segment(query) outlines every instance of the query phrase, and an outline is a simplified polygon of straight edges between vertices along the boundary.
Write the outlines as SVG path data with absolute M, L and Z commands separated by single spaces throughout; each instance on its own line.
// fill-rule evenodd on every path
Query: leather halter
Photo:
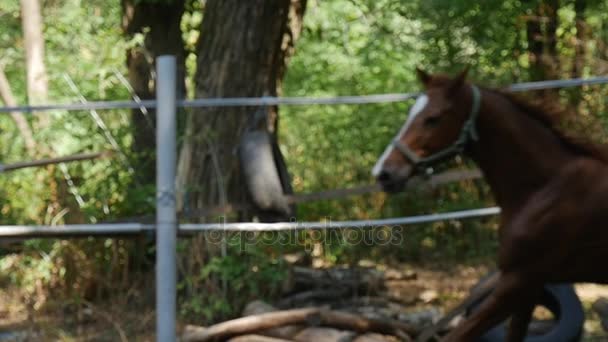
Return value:
M 463 152 L 467 144 L 471 141 L 478 141 L 479 138 L 475 124 L 479 113 L 481 102 L 481 93 L 478 87 L 474 85 L 471 85 L 473 96 L 473 104 L 468 118 L 465 122 L 456 141 L 446 148 L 426 157 L 420 157 L 405 144 L 400 141 L 398 136 L 392 141 L 392 145 L 411 163 L 414 168 L 425 168 L 430 166 L 433 164 Z

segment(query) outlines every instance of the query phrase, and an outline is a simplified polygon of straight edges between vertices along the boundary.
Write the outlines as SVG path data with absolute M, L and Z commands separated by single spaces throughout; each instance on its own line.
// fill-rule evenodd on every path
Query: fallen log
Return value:
M 355 338 L 352 342 L 392 342 L 397 341 L 394 337 L 390 336 L 387 336 L 374 333 L 366 333 L 368 334 L 361 335 Z
M 311 315 L 318 314 L 320 310 L 319 308 L 306 308 L 304 309 L 298 309 L 273 312 L 239 318 L 214 325 L 208 328 L 195 331 L 184 337 L 184 341 L 199 341 L 199 342 L 220 340 L 232 336 L 254 333 L 263 330 L 279 327 L 285 325 L 291 325 L 306 322 Z
M 310 327 L 303 330 L 294 336 L 293 340 L 297 342 L 341 342 L 350 341 L 354 339 L 357 334 L 355 332 L 349 331 L 339 330 L 334 328 L 320 327 Z
M 301 292 L 295 294 L 285 298 L 279 301 L 277 305 L 278 307 L 283 309 L 301 306 L 312 301 L 321 300 L 329 301 L 338 300 L 349 294 L 349 290 L 342 288 L 335 289 L 327 289 L 313 290 Z
M 227 341 L 228 342 L 293 342 L 293 340 L 288 340 L 271 337 L 264 336 L 260 335 L 245 335 L 241 336 L 235 337 Z
M 357 297 L 345 299 L 340 301 L 341 306 L 340 304 L 339 308 L 350 307 L 372 306 L 381 307 L 386 307 L 392 304 L 397 305 L 388 298 L 379 296 L 357 296 Z M 350 311 L 349 309 L 344 311 Z
M 382 320 L 370 319 L 354 314 L 336 311 L 322 310 L 319 313 L 321 325 L 325 325 L 360 332 L 374 332 L 396 336 L 405 341 L 409 341 L 410 337 L 407 335 L 414 335 L 419 332 L 415 327 L 395 320 Z
M 276 328 L 266 330 L 258 331 L 257 334 L 281 339 L 290 339 L 305 327 L 298 325 L 284 325 Z M 242 313 L 242 317 L 253 316 L 278 311 L 279 309 L 269 304 L 259 300 L 257 300 L 247 304 Z M 300 306 L 300 308 L 305 307 L 311 307 L 310 306 Z
M 431 326 L 420 333 L 416 339 L 416 342 L 425 342 L 436 336 L 443 329 L 457 316 L 463 313 L 474 303 L 488 295 L 495 287 L 499 277 L 499 273 L 497 271 L 486 281 L 481 284 L 477 288 L 472 291 L 470 295 L 466 298 L 457 306 L 449 312 L 441 319 L 436 323 Z
M 316 326 L 326 326 L 361 332 L 374 332 L 396 336 L 405 341 L 410 341 L 409 335 L 417 334 L 417 329 L 407 324 L 392 320 L 384 321 L 369 319 L 357 315 L 320 308 L 307 308 L 272 312 L 239 318 L 214 325 L 208 328 L 190 329 L 183 337 L 183 341 L 197 341 L 201 342 L 222 340 L 234 336 L 254 333 L 286 325 L 305 324 Z
M 352 291 L 363 290 L 367 293 L 371 293 L 384 288 L 385 277 L 383 272 L 374 269 L 356 268 L 339 268 L 317 269 L 295 266 L 292 271 L 294 287 L 297 288 L 301 287 L 310 288 L 329 287 L 333 289 L 337 288 L 344 289 L 349 289 Z

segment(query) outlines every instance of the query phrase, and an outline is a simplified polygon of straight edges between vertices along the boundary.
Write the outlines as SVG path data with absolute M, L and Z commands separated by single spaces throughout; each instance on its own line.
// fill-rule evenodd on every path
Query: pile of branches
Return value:
M 422 328 L 440 315 L 440 311 L 406 314 L 406 305 L 388 296 L 387 283 L 394 281 L 406 282 L 415 279 L 416 275 L 412 272 L 380 271 L 373 268 L 343 268 L 315 269 L 295 266 L 291 271 L 287 295 L 273 305 L 258 301 L 251 302 L 244 310 L 243 317 L 217 324 L 209 327 L 187 326 L 182 335 L 184 341 L 278 342 L 299 341 L 333 342 L 338 341 L 373 342 L 411 341 L 413 336 L 418 335 Z

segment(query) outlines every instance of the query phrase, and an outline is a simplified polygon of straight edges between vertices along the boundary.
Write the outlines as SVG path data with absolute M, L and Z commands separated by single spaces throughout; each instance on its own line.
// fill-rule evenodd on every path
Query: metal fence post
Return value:
M 157 127 L 156 131 L 157 153 L 156 168 L 157 172 L 156 245 L 156 285 L 157 341 L 162 342 L 176 341 L 176 243 L 177 229 L 175 195 L 176 139 L 176 62 L 175 56 L 159 56 L 156 62 L 156 71 L 157 79 L 156 88 L 157 110 Z

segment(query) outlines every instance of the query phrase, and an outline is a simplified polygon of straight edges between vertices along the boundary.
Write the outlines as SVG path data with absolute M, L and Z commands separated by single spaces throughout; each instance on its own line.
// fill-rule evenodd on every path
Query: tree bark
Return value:
M 359 332 L 375 332 L 409 338 L 406 334 L 415 335 L 419 329 L 408 324 L 393 320 L 383 320 L 369 319 L 355 314 L 312 307 L 314 308 L 309 308 L 278 311 L 249 316 L 235 319 L 217 324 L 205 329 L 198 329 L 191 327 L 183 337 L 183 341 L 200 341 L 198 342 L 221 340 L 233 336 L 255 333 L 261 331 L 286 325 L 303 324 L 321 325 Z
M 155 81 L 154 77 L 155 59 L 161 55 L 168 54 L 176 56 L 178 69 L 178 97 L 184 97 L 186 91 L 185 84 L 185 51 L 180 24 L 184 10 L 185 0 L 176 0 L 169 2 L 126 0 L 122 0 L 122 28 L 125 36 L 130 39 L 137 34 L 144 34 L 144 45 L 129 48 L 126 52 L 126 60 L 129 82 L 136 95 L 142 99 L 153 99 L 155 95 Z M 131 117 L 133 132 L 133 142 L 132 149 L 138 160 L 137 168 L 141 175 L 141 180 L 145 183 L 153 183 L 155 178 L 155 136 L 156 114 L 155 109 L 148 109 L 146 114 L 137 109 L 133 109 Z
M 534 11 L 530 16 L 529 14 L 526 24 L 526 29 L 529 61 L 530 67 L 530 76 L 531 80 L 537 80 L 544 79 L 544 75 L 542 73 L 542 68 L 540 67 L 543 53 L 543 38 L 540 17 L 538 11 Z
M 26 149 L 30 158 L 35 158 L 37 148 L 30 125 L 26 118 L 19 112 L 11 112 L 10 114 L 18 129 L 24 141 Z M 17 106 L 18 104 L 13 95 L 10 85 L 2 67 L 0 67 L 0 97 L 6 106 Z
M 21 0 L 21 15 L 24 38 L 24 45 L 26 57 L 26 75 L 28 104 L 34 105 L 47 103 L 48 98 L 48 79 L 44 59 L 45 45 L 43 31 L 43 19 L 39 0 Z M 51 203 L 47 209 L 49 214 L 54 215 L 61 212 L 63 206 L 70 210 L 70 216 L 65 216 L 64 221 L 70 223 L 83 223 L 83 217 L 78 204 L 74 201 L 69 201 L 70 192 L 68 182 L 69 174 L 64 174 L 62 181 L 57 182 L 55 176 L 55 166 L 50 164 L 47 168 L 50 175 L 48 187 L 49 199 Z M 34 128 L 38 130 L 44 130 L 50 126 L 50 115 L 45 112 L 37 112 Z M 53 148 L 43 144 L 35 144 L 37 156 L 54 156 Z M 21 123 L 22 135 L 24 127 L 22 121 Z M 27 144 L 31 144 L 35 140 L 31 139 Z
M 40 5 L 38 0 L 21 0 L 21 14 L 26 56 L 27 87 L 28 103 L 32 105 L 41 104 L 47 102 L 48 96 L 48 80 L 44 60 L 44 49 L 43 24 Z M 40 128 L 48 127 L 49 123 L 49 117 L 47 113 L 37 113 L 38 121 Z
M 545 76 L 550 79 L 555 79 L 559 77 L 559 66 L 560 64 L 558 58 L 557 45 L 558 41 L 557 34 L 557 30 L 559 23 L 558 11 L 560 5 L 559 0 L 548 0 L 544 7 L 544 13 L 547 19 L 546 30 L 545 28 L 546 44 L 545 58 L 543 61 L 543 67 L 545 70 Z
M 557 35 L 559 0 L 550 0 L 537 6 L 528 13 L 526 27 L 530 67 L 530 75 L 532 80 L 540 80 L 554 77 L 558 74 L 557 51 Z M 530 4 L 532 0 L 526 0 Z
M 200 98 L 211 97 L 238 97 L 273 96 L 280 94 L 281 82 L 285 72 L 287 60 L 301 31 L 302 20 L 307 0 L 278 0 L 274 1 L 254 0 L 249 1 L 229 0 L 208 0 L 206 4 L 197 51 L 196 96 Z M 193 110 L 187 118 L 185 139 L 181 149 L 178 167 L 178 188 L 189 192 L 187 199 L 181 206 L 196 209 L 229 202 L 234 203 L 249 203 L 243 177 L 240 173 L 235 150 L 242 134 L 248 129 L 266 130 L 273 135 L 275 144 L 278 115 L 278 108 L 219 107 L 215 108 L 200 108 Z M 249 219 L 249 213 L 240 213 L 240 219 Z
M 574 55 L 572 63 L 571 78 L 582 78 L 586 60 L 586 41 L 587 37 L 585 17 L 585 13 L 587 5 L 586 0 L 575 0 L 574 6 L 575 12 L 575 17 L 576 37 L 574 49 Z M 570 102 L 574 107 L 581 103 L 583 91 L 579 86 L 569 91 L 570 97 Z
M 587 36 L 586 31 L 585 13 L 587 5 L 585 0 L 575 0 L 574 6 L 575 12 L 576 41 L 575 44 L 575 52 L 572 71 L 572 77 L 576 78 L 583 76 L 583 69 L 585 65 L 586 46 L 585 45 Z

